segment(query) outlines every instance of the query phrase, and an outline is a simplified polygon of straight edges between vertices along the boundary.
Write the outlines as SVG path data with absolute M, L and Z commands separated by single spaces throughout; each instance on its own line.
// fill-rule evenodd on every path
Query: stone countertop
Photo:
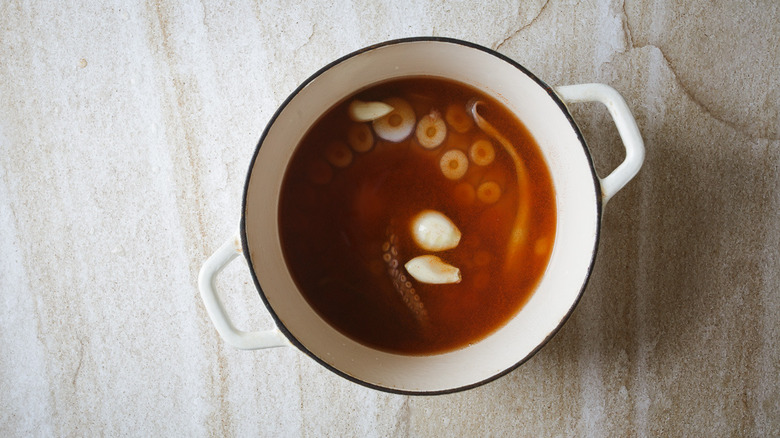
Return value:
M 780 58 L 780 3 L 769 1 L 729 3 L 614 0 L 503 2 L 370 2 L 118 2 L 114 5 L 4 2 L 0 6 L 0 388 L 0 436 L 156 435 L 160 436 L 780 436 Z M 493 48 L 522 64 L 552 85 L 602 81 L 624 94 L 646 142 L 647 156 L 641 172 L 605 209 L 599 253 L 590 283 L 575 313 L 550 343 L 523 366 L 491 383 L 462 393 L 431 397 L 411 397 L 381 393 L 341 379 L 292 347 L 252 352 L 234 350 L 218 337 L 195 287 L 200 264 L 237 229 L 245 173 L 260 134 L 275 109 L 298 84 L 326 63 L 364 46 L 394 38 L 422 35 L 451 36 Z M 245 263 L 231 263 L 218 280 L 227 305 L 239 327 L 268 328 L 272 322 L 254 288 Z M 622 146 L 603 106 L 583 103 L 572 108 L 603 175 L 621 161 Z

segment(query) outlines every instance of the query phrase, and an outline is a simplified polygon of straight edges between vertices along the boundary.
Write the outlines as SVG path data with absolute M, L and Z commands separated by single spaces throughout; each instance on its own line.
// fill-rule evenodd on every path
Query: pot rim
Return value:
M 330 371 L 350 381 L 366 387 L 384 392 L 402 395 L 440 395 L 456 393 L 487 384 L 513 371 L 530 359 L 555 336 L 567 321 L 580 301 L 592 274 L 599 244 L 603 204 L 601 186 L 589 149 L 581 132 L 565 104 L 551 87 L 516 61 L 492 49 L 470 42 L 454 38 L 427 36 L 420 36 L 389 40 L 361 48 L 329 63 L 304 80 L 279 106 L 264 128 L 249 164 L 242 195 L 242 205 L 239 231 L 243 254 L 246 259 L 253 282 L 264 304 L 279 330 L 294 346 Z M 288 329 L 280 319 L 268 301 L 257 277 L 249 248 L 246 227 L 247 198 L 252 172 L 260 150 L 270 129 L 287 105 L 310 83 L 331 68 L 354 57 L 380 48 L 397 44 L 414 43 L 427 42 L 455 44 L 478 50 L 493 55 L 514 67 L 538 84 L 550 97 L 560 109 L 572 127 L 579 142 L 582 147 L 590 169 L 596 195 L 596 223 L 593 248 L 585 277 L 581 288 L 566 314 L 538 345 L 525 356 L 513 365 L 489 377 L 474 383 L 453 388 L 431 391 L 416 391 L 391 388 L 370 383 L 348 374 L 334 367 L 306 348 Z

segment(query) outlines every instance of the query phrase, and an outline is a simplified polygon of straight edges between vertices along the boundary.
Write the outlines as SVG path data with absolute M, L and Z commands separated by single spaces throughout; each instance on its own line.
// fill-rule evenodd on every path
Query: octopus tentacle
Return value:
M 503 148 L 511 158 L 515 168 L 519 198 L 518 210 L 512 228 L 507 248 L 507 254 L 504 268 L 507 273 L 514 267 L 520 246 L 527 240 L 528 236 L 530 205 L 530 184 L 527 167 L 509 140 L 503 135 L 491 124 L 478 114 L 477 107 L 485 103 L 478 100 L 471 100 L 467 105 L 467 109 L 471 114 L 478 128 L 500 143 Z
M 407 307 L 419 322 L 428 322 L 428 312 L 412 284 L 402 271 L 403 268 L 399 262 L 398 255 L 398 237 L 389 227 L 386 233 L 386 239 L 382 246 L 382 259 L 385 264 L 386 269 L 394 287 Z

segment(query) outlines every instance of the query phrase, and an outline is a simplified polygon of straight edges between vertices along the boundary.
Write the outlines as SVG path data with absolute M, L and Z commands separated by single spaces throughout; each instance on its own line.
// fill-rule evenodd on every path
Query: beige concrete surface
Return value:
M 617 0 L 522 2 L 368 2 L 115 2 L 0 2 L 0 412 L 0 436 L 597 436 L 780 436 L 780 4 L 775 1 L 734 2 Z M 646 141 L 647 159 L 639 175 L 606 206 L 597 262 L 584 297 L 567 324 L 540 353 L 509 375 L 468 392 L 434 397 L 409 397 L 376 392 L 338 377 L 293 348 L 254 352 L 237 351 L 222 342 L 208 318 L 195 286 L 200 265 L 238 226 L 244 175 L 261 131 L 278 105 L 302 81 L 326 63 L 361 47 L 393 38 L 421 35 L 453 36 L 491 47 L 523 64 L 551 85 L 603 81 L 624 94 Z M 240 327 L 261 328 L 272 325 L 243 263 L 232 263 L 218 280 L 228 306 Z M 572 107 L 601 173 L 606 174 L 622 159 L 619 137 L 604 108 L 593 103 Z

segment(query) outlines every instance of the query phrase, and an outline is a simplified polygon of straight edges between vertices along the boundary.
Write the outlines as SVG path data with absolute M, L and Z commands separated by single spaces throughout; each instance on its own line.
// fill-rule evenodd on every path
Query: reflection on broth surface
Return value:
M 521 123 L 499 103 L 471 87 L 438 78 L 416 77 L 390 81 L 367 88 L 330 109 L 307 133 L 295 153 L 283 181 L 279 214 L 280 232 L 285 259 L 295 282 L 311 306 L 331 325 L 354 340 L 381 350 L 406 354 L 432 354 L 453 350 L 478 341 L 510 320 L 528 299 L 544 272 L 552 250 L 556 217 L 554 194 L 549 172 L 535 142 Z

